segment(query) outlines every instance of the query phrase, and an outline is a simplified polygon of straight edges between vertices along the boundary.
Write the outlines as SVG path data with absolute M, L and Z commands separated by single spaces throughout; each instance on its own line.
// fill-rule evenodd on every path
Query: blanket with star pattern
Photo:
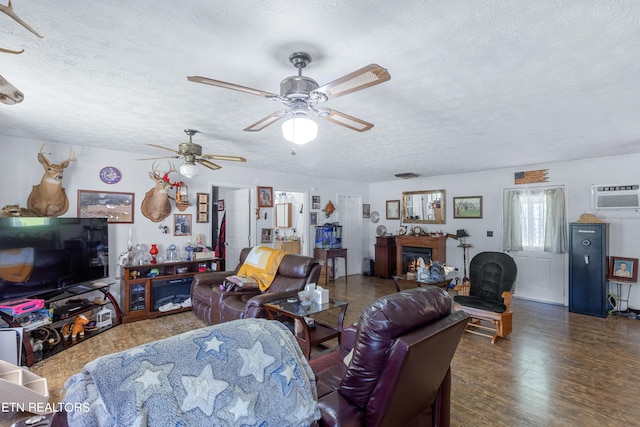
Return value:
M 68 413 L 69 425 L 94 426 L 263 426 L 308 426 L 320 417 L 317 401 L 315 378 L 294 337 L 282 323 L 261 319 L 243 319 L 215 325 L 192 331 L 99 358 L 87 364 L 82 370 L 67 381 L 64 402 L 74 404 L 81 409 Z

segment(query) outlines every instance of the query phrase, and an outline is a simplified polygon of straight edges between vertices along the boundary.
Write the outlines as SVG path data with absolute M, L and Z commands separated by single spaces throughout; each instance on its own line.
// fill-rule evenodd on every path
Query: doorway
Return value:
M 351 274 L 362 274 L 362 256 L 363 252 L 362 231 L 363 226 L 362 213 L 362 196 L 342 195 L 339 194 L 337 207 L 338 221 L 342 227 L 342 247 L 348 249 L 348 265 L 346 266 Z M 344 264 L 337 261 L 336 270 L 336 277 L 340 277 L 345 275 Z
M 224 211 L 217 211 L 217 221 L 212 221 L 212 236 L 218 240 L 218 244 L 222 247 L 221 254 L 224 258 L 225 270 L 232 270 L 238 265 L 240 252 L 243 248 L 252 246 L 255 241 L 255 222 L 252 212 L 252 208 L 255 204 L 251 187 L 221 186 L 212 183 L 212 194 L 218 196 L 212 201 L 224 200 Z M 213 242 L 214 247 L 217 242 Z
M 276 189 L 274 192 L 274 219 L 275 239 L 290 241 L 300 241 L 300 254 L 309 256 L 308 239 L 307 234 L 308 226 L 308 203 L 305 210 L 305 205 L 308 195 L 307 193 L 281 190 Z M 287 212 L 287 219 L 286 223 L 278 223 L 278 205 L 285 205 L 282 211 Z

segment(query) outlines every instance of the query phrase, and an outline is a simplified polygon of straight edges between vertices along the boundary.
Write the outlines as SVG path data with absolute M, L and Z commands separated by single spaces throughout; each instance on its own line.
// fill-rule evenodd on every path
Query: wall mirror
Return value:
M 276 228 L 291 228 L 291 213 L 292 207 L 291 209 L 292 203 L 281 203 L 276 205 Z
M 446 219 L 445 212 L 445 189 L 434 190 L 402 192 L 402 223 L 408 223 L 435 224 L 444 224 Z

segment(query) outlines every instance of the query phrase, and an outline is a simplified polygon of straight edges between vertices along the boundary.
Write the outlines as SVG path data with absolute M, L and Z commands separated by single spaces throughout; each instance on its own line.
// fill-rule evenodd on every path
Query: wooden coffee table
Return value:
M 293 300 L 286 299 L 274 300 L 264 305 L 271 320 L 281 320 L 282 317 L 290 319 L 293 326 L 292 332 L 300 345 L 306 358 L 310 358 L 311 347 L 322 343 L 334 338 L 340 339 L 340 334 L 342 330 L 345 313 L 348 305 L 348 302 L 331 299 L 326 304 L 313 303 L 307 306 L 303 306 L 296 297 L 295 302 L 288 302 Z M 334 309 L 340 309 L 335 326 L 315 321 L 315 327 L 309 327 L 303 317 L 310 317 L 316 314 L 325 312 Z
M 399 284 L 400 281 L 404 281 L 413 283 L 417 284 L 417 287 L 421 287 L 422 285 L 429 286 L 435 286 L 439 287 L 443 289 L 447 289 L 451 283 L 453 279 L 448 279 L 443 281 L 421 282 L 416 279 L 408 279 L 405 274 L 400 276 L 392 276 L 397 292 L 401 291 Z

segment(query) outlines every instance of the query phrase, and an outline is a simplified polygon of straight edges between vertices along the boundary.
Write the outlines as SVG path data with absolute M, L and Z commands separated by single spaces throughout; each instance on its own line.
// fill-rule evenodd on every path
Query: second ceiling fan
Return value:
M 283 118 L 296 119 L 306 119 L 309 113 L 329 121 L 359 132 L 367 131 L 372 128 L 373 124 L 341 112 L 325 107 L 317 107 L 322 102 L 382 83 L 389 80 L 390 76 L 387 70 L 376 64 L 371 64 L 357 70 L 322 86 L 309 77 L 302 75 L 302 71 L 311 61 L 311 56 L 304 52 L 295 52 L 289 56 L 289 60 L 298 70 L 298 75 L 285 78 L 281 83 L 279 95 L 264 91 L 209 78 L 198 76 L 188 76 L 189 81 L 211 85 L 264 97 L 269 100 L 278 101 L 285 105 L 286 109 L 277 111 L 261 119 L 243 130 L 251 132 L 259 131 Z M 287 121 L 282 129 L 286 139 L 297 142 L 287 136 Z M 295 126 L 289 130 L 295 132 Z

